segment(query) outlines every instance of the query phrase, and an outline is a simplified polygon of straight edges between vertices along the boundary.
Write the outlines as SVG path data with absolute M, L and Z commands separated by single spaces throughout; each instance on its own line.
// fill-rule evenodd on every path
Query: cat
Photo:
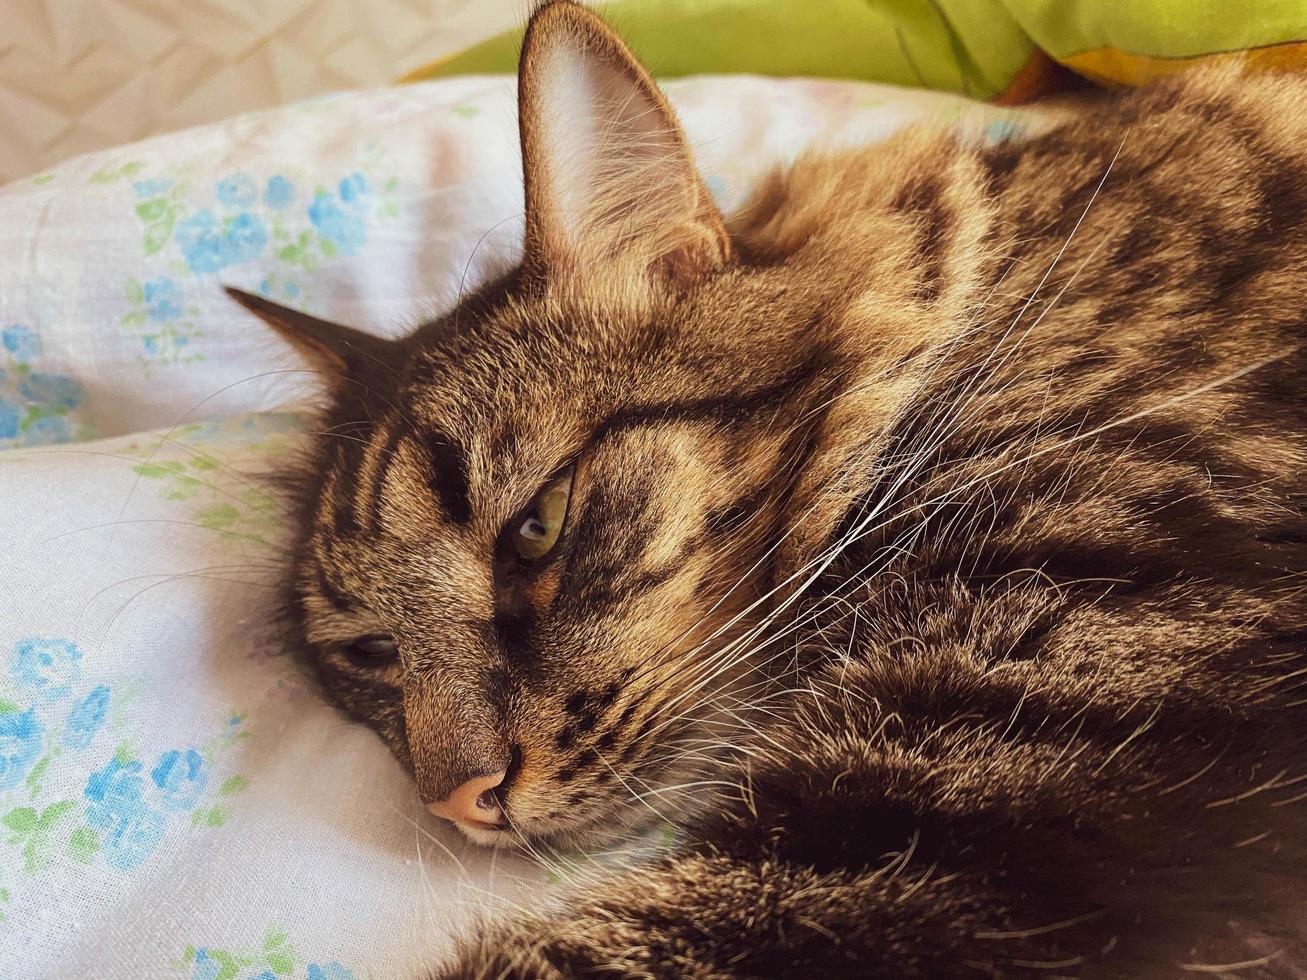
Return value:
M 431 808 L 480 843 L 611 846 L 657 816 L 680 827 L 665 855 L 579 887 L 561 909 L 484 923 L 439 977 L 819 977 L 1307 975 L 1307 819 L 1307 82 L 1203 70 L 1095 103 L 1042 136 L 981 149 L 929 128 L 910 129 L 873 148 L 809 155 L 768 179 L 729 227 L 712 203 L 665 97 L 615 34 L 585 7 L 557 0 L 532 15 L 520 57 L 519 100 L 526 215 L 522 265 L 403 340 L 386 341 L 239 293 L 237 297 L 315 359 L 331 383 L 323 433 L 294 479 L 300 503 L 290 615 L 332 698 L 388 741 Z

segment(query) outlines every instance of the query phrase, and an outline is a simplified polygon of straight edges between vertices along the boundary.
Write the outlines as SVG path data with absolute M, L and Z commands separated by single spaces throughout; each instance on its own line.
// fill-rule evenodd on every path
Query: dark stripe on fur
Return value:
M 407 423 L 398 418 L 392 424 L 379 451 L 379 456 L 371 484 L 367 506 L 368 512 L 367 517 L 369 529 L 375 534 L 381 531 L 381 514 L 383 490 L 390 467 L 394 460 L 399 441 L 411 433 Z
M 451 522 L 465 526 L 471 519 L 466 449 L 447 436 L 437 435 L 429 440 L 428 444 L 433 470 L 431 488 Z
M 342 592 L 333 585 L 328 576 L 321 558 L 317 558 L 314 562 L 315 581 L 321 595 L 332 607 L 341 612 L 351 612 L 353 608 L 348 599 Z
M 591 438 L 591 444 L 596 443 L 616 432 L 637 427 L 687 421 L 696 421 L 737 424 L 753 420 L 765 412 L 777 410 L 800 391 L 808 386 L 829 367 L 828 357 L 814 351 L 804 362 L 787 373 L 782 379 L 767 386 L 738 394 L 727 394 L 683 401 L 667 401 L 629 407 L 610 415 L 597 425 Z
M 919 240 L 916 252 L 916 264 L 922 269 L 918 296 L 930 303 L 938 300 L 945 283 L 946 240 L 956 221 L 955 213 L 943 200 L 944 185 L 941 175 L 933 174 L 908 183 L 892 201 L 891 208 L 914 217 L 919 221 Z

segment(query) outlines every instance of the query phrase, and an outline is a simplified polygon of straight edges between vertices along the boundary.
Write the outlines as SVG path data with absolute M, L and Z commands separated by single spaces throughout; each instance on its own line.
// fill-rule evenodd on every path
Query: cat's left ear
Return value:
M 364 381 L 381 376 L 394 376 L 401 361 L 401 343 L 365 333 L 356 329 L 324 320 L 272 302 L 262 296 L 225 285 L 228 295 L 268 324 L 300 351 L 326 376 L 331 387 L 351 381 Z
M 697 173 L 683 133 L 665 96 L 625 45 L 596 14 L 569 0 L 557 0 L 538 9 L 528 25 L 519 66 L 519 117 L 526 199 L 526 269 L 548 278 L 593 276 L 621 264 L 640 274 L 686 283 L 727 263 L 732 247 L 721 216 Z

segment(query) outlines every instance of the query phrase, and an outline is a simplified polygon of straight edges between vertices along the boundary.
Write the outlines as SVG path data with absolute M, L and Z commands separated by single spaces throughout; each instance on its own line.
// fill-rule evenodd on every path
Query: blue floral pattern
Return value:
M 249 176 L 243 173 L 238 173 L 229 176 L 218 182 L 216 189 L 216 197 L 221 204 L 231 207 L 246 208 L 253 204 L 257 197 L 257 188 Z
M 156 198 L 166 193 L 172 188 L 174 181 L 168 178 L 156 178 L 147 180 L 137 181 L 132 184 L 134 194 L 137 199 L 145 200 Z
M 264 206 L 271 210 L 282 210 L 288 207 L 294 202 L 296 195 L 293 183 L 283 175 L 275 175 L 268 180 L 264 194 Z
M 23 712 L 11 711 L 0 714 L 0 790 L 8 789 L 20 783 L 42 749 L 44 730 L 33 708 Z
M 66 747 L 79 750 L 87 748 L 104 723 L 110 702 L 110 688 L 102 684 L 96 687 L 71 709 L 65 723 L 65 730 L 63 743 Z
M 147 309 L 147 316 L 150 321 L 164 323 L 175 321 L 183 316 L 185 299 L 183 289 L 176 281 L 168 277 L 162 277 L 143 283 L 142 293 Z
M 89 428 L 79 422 L 80 409 L 85 397 L 83 386 L 76 379 L 64 374 L 34 370 L 43 353 L 40 335 L 28 325 L 15 323 L 0 329 L 0 407 L 0 448 L 45 445 L 89 436 Z
M 158 789 L 160 802 L 164 809 L 174 812 L 185 812 L 194 809 L 208 784 L 209 773 L 201 753 L 191 748 L 184 751 L 172 750 L 163 753 L 151 774 L 151 778 Z
M 243 212 L 219 221 L 210 209 L 203 209 L 188 218 L 177 227 L 177 242 L 191 271 L 197 274 L 215 273 L 230 265 L 251 261 L 259 257 L 267 243 L 267 232 L 261 218 L 249 212 Z
M 100 771 L 91 774 L 83 794 L 89 802 L 85 814 L 85 824 L 100 833 L 100 845 L 105 862 L 112 867 L 122 870 L 131 870 L 139 866 L 152 852 L 165 835 L 166 815 L 143 798 L 145 781 L 141 774 L 142 764 L 138 761 L 125 762 L 115 755 Z
M 188 363 L 202 359 L 197 307 L 188 300 L 187 278 L 210 280 L 233 266 L 275 262 L 281 265 L 265 274 L 259 288 L 265 294 L 296 302 L 304 296 L 303 273 L 314 271 L 322 260 L 356 255 L 364 248 L 373 224 L 399 216 L 394 197 L 399 182 L 392 176 L 377 186 L 363 169 L 355 169 L 327 185 L 277 172 L 261 179 L 243 171 L 222 176 L 197 203 L 183 178 L 167 176 L 140 177 L 131 183 L 134 210 L 144 229 L 144 254 L 169 260 L 162 273 L 144 281 L 129 278 L 125 292 L 129 308 L 119 317 L 120 326 L 140 334 L 143 365 Z M 4 406 L 0 404 L 0 433 L 6 428 Z
M 57 410 L 70 410 L 77 405 L 82 395 L 82 388 L 79 382 L 67 376 L 42 372 L 26 372 L 19 376 L 18 390 L 20 394 L 30 402 L 43 404 Z
M 353 973 L 337 962 L 333 961 L 324 965 L 309 964 L 306 973 L 306 980 L 356 980 Z
M 140 329 L 146 362 L 187 362 L 201 359 L 200 355 L 192 355 L 190 344 L 200 334 L 193 319 L 198 310 L 188 303 L 184 285 L 174 277 L 161 276 L 144 283 L 129 279 L 126 291 L 127 298 L 134 308 L 120 318 L 120 326 Z
M 251 261 L 258 258 L 262 253 L 268 241 L 268 234 L 262 218 L 249 212 L 244 212 L 226 220 L 223 229 L 223 239 L 224 257 L 227 264 L 233 264 Z
M 68 694 L 79 677 L 82 652 L 68 640 L 32 638 L 17 643 L 10 658 L 10 675 L 19 690 L 47 703 L 59 700 Z
M 0 804 L 9 792 L 22 789 L 33 802 L 0 809 L 0 826 L 8 830 L 7 843 L 17 846 L 29 875 L 50 865 L 61 851 L 71 859 L 88 865 L 100 860 L 106 868 L 128 873 L 144 864 L 170 832 L 187 826 L 192 831 L 225 824 L 233 798 L 248 786 L 247 778 L 233 774 L 220 781 L 214 776 L 220 757 L 235 743 L 247 737 L 243 714 L 234 712 L 223 719 L 219 733 L 205 745 L 163 749 L 149 769 L 129 742 L 115 748 L 103 738 L 114 702 L 113 685 L 101 682 L 78 690 L 84 656 L 78 645 L 62 638 L 32 638 L 16 642 L 8 656 L 7 687 L 14 699 L 0 697 Z M 45 797 L 44 780 L 51 761 L 63 755 L 62 768 L 84 759 L 88 764 L 80 800 Z M 81 820 L 71 826 L 81 806 Z
M 13 363 L 20 365 L 28 365 L 37 358 L 40 349 L 38 338 L 34 331 L 22 324 L 14 324 L 0 332 L 0 340 Z
M 323 190 L 318 191 L 308 211 L 309 217 L 321 237 L 320 245 L 329 257 L 337 252 L 347 255 L 355 255 L 366 240 L 366 229 L 363 206 L 368 190 L 367 185 L 361 174 L 354 174 L 340 181 L 336 197 Z

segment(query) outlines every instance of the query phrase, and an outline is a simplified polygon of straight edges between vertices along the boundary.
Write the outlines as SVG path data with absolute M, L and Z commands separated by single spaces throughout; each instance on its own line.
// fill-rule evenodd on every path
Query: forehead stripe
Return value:
M 314 569 L 317 587 L 323 598 L 334 608 L 342 612 L 350 612 L 352 607 L 348 599 L 333 585 L 328 577 L 321 557 L 316 557 L 314 563 Z
M 467 454 L 465 449 L 455 441 L 445 436 L 437 435 L 431 438 L 428 445 L 433 469 L 431 488 L 450 521 L 456 524 L 467 524 L 471 519 Z
M 351 472 L 353 463 L 347 454 L 347 447 L 338 446 L 333 463 L 323 482 L 326 491 L 319 500 L 317 520 L 320 524 L 325 521 L 336 537 L 349 537 L 358 532 L 359 526 L 355 512 L 353 496 L 347 485 L 347 474 Z
M 396 456 L 399 442 L 409 434 L 409 430 L 403 419 L 394 423 L 386 434 L 378 450 L 378 456 L 369 485 L 369 495 L 366 501 L 367 517 L 370 529 L 376 534 L 381 528 L 381 514 L 382 492 L 389 470 Z
M 667 401 L 629 407 L 610 415 L 597 426 L 591 439 L 592 444 L 613 433 L 636 427 L 684 421 L 736 424 L 753 419 L 766 411 L 775 411 L 791 397 L 820 378 L 831 365 L 830 359 L 818 352 L 814 353 L 775 382 L 752 390 L 730 395 L 717 395 L 693 400 Z

